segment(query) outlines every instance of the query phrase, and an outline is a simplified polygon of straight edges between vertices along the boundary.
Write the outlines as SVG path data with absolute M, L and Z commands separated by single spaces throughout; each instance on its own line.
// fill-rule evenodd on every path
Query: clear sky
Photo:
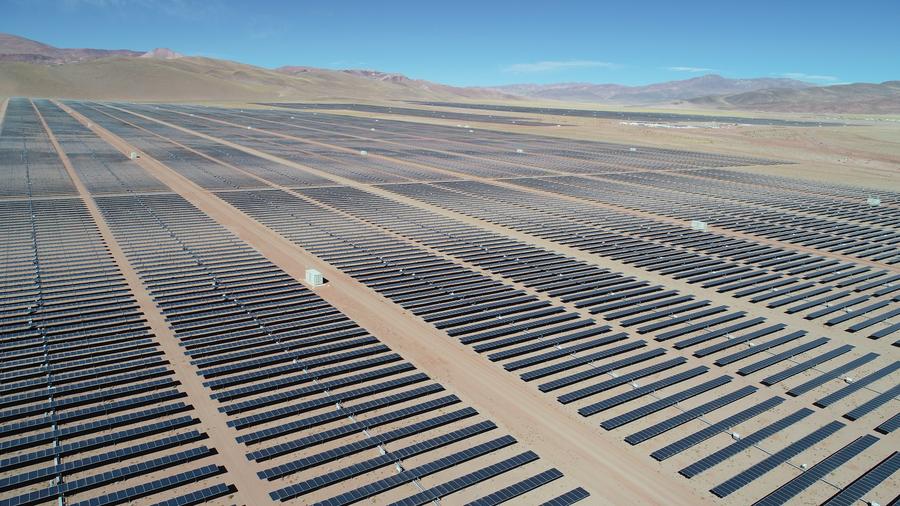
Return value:
M 729 77 L 793 77 L 820 84 L 900 80 L 900 0 L 661 1 L 651 0 L 613 1 L 375 0 L 362 1 L 96 0 L 0 0 L 0 30 L 62 47 L 122 48 L 144 50 L 162 46 L 187 54 L 229 59 L 266 67 L 301 65 L 331 68 L 372 68 L 455 85 L 486 85 L 583 81 L 640 84 L 685 78 L 714 72 Z

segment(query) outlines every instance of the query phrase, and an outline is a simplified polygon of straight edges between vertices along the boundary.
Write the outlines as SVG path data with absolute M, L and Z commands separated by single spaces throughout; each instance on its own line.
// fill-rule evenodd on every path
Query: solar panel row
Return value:
M 385 465 L 392 465 L 404 450 L 390 448 L 392 443 L 416 435 L 436 443 L 419 445 L 408 455 L 426 454 L 446 445 L 457 445 L 495 425 L 487 421 L 477 422 L 475 431 L 460 433 L 466 419 L 479 416 L 472 408 L 442 411 L 461 400 L 443 393 L 442 388 L 311 292 L 177 195 L 98 196 L 97 201 L 118 240 L 143 279 L 198 373 L 208 381 L 227 423 L 238 430 L 238 442 L 252 446 L 247 458 L 258 461 L 272 460 L 272 466 L 259 472 L 261 478 L 274 481 L 281 491 L 291 475 L 299 472 L 310 473 L 320 485 L 307 491 L 322 500 L 341 495 L 338 489 L 321 489 L 325 483 L 337 484 L 350 477 L 375 472 Z M 365 464 L 363 449 L 387 450 L 381 465 Z M 352 474 L 329 473 L 330 462 L 355 466 Z

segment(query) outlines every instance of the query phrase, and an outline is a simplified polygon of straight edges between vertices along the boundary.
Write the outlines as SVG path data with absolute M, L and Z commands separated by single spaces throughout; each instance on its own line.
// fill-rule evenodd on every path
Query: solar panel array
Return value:
M 654 334 L 660 343 L 673 339 L 673 347 L 681 351 L 706 342 L 693 356 L 704 357 L 731 349 L 731 354 L 718 357 L 716 364 L 746 375 L 759 374 L 763 385 L 773 385 L 814 372 L 849 353 L 852 364 L 858 356 L 854 348 L 778 325 L 754 330 L 765 318 L 719 306 L 588 265 L 423 210 L 353 188 L 331 187 L 291 192 L 268 191 L 219 193 L 220 197 L 467 344 L 529 380 L 556 375 L 540 385 L 545 392 L 603 374 L 615 374 L 607 388 L 621 388 L 636 380 L 679 365 L 669 359 L 622 376 L 615 370 L 667 353 L 665 349 L 642 351 L 647 342 L 596 328 L 595 324 L 570 314 L 572 304 L 641 333 Z M 799 262 L 790 252 L 756 247 L 750 240 L 738 243 L 669 225 L 668 237 L 691 237 L 686 244 L 707 246 L 711 241 L 721 252 L 753 253 L 740 259 L 745 264 L 770 262 L 776 269 L 759 275 L 753 268 L 712 264 L 696 266 L 686 257 L 665 264 L 669 275 L 682 277 L 724 293 L 730 291 L 766 302 L 768 293 L 799 292 L 790 287 L 808 282 L 785 281 L 780 265 L 819 281 L 807 287 L 822 291 L 827 282 L 882 292 L 877 296 L 890 296 L 892 280 L 851 264 L 816 261 Z M 534 233 L 512 221 L 494 221 L 514 203 L 530 203 L 518 216 L 569 208 L 557 199 L 542 203 L 539 196 L 518 192 L 498 199 L 497 195 L 508 189 L 481 182 L 465 181 L 430 184 L 406 183 L 382 187 L 513 229 Z M 324 115 L 285 121 L 292 125 L 274 130 L 342 146 L 360 146 L 350 129 L 364 129 L 362 119 L 347 120 L 357 124 L 346 128 Z M 222 116 L 226 121 L 249 123 L 255 128 L 272 128 L 273 113 L 228 113 Z M 373 135 L 390 143 L 405 142 L 408 133 L 382 121 Z M 212 135 L 228 133 L 232 127 L 189 118 L 190 125 Z M 567 218 L 594 216 L 599 212 L 588 204 L 572 204 Z M 553 213 L 546 213 L 528 222 L 560 233 L 574 221 L 537 225 Z M 704 384 L 698 378 L 671 398 L 689 397 L 695 386 Z M 597 360 L 628 352 L 635 354 L 605 366 Z M 463 196 L 473 187 L 492 190 L 475 200 Z M 528 293 L 546 293 L 566 304 L 546 303 Z M 527 288 L 524 293 L 515 286 L 497 287 L 491 281 L 517 282 Z M 628 233 L 662 225 L 646 219 Z M 651 250 L 637 258 L 658 264 L 659 255 Z M 478 155 L 499 163 L 508 159 L 479 151 Z M 583 368 L 568 381 L 558 376 L 574 368 Z M 185 117 L 177 112 L 159 115 L 170 122 Z M 621 241 L 611 237 L 602 243 L 618 249 Z M 290 150 L 290 141 L 276 140 L 280 150 Z M 393 143 L 387 157 L 401 157 Z M 597 290 L 586 297 L 578 293 L 587 287 Z M 446 261 L 463 262 L 467 273 Z M 634 221 L 633 217 L 621 212 L 621 222 Z M 195 118 L 210 112 L 194 107 Z M 483 203 L 503 199 L 503 207 Z M 438 147 L 427 138 L 422 143 L 432 149 Z M 437 202 L 434 196 L 441 191 L 448 196 Z M 443 170 L 448 167 L 418 159 Z M 651 409 L 659 404 L 655 398 L 648 403 Z
M 621 450 L 658 460 L 663 472 L 690 477 L 690 486 L 743 502 L 780 503 L 797 497 L 882 498 L 896 485 L 890 438 L 897 422 L 898 368 L 885 338 L 898 329 L 896 194 L 874 191 L 888 204 L 871 209 L 858 189 L 721 169 L 775 161 L 581 141 L 293 110 L 242 111 L 192 106 L 68 103 L 90 122 L 136 147 L 136 162 L 50 101 L 11 100 L 0 134 L 0 164 L 6 164 L 0 214 L 8 221 L 3 334 L 10 365 L 0 366 L 3 445 L 15 452 L 0 459 L 0 504 L 27 504 L 64 497 L 68 503 L 113 504 L 139 497 L 160 504 L 194 504 L 238 494 L 189 401 L 213 404 L 230 428 L 247 466 L 274 502 L 346 504 L 372 499 L 395 504 L 524 502 L 571 505 L 589 494 L 479 412 L 208 216 L 145 169 L 157 161 L 217 198 L 331 265 L 485 359 L 483 364 L 521 378 L 521 386 L 557 400 L 558 408 L 614 434 Z M 161 348 L 41 125 L 45 119 L 132 266 L 174 335 L 191 374 L 199 374 L 207 397 L 186 399 Z M 21 491 L 51 479 L 51 485 L 27 500 Z M 709 220 L 712 231 L 691 230 L 689 220 Z
M 38 118 L 30 101 L 12 99 L 8 103 L 0 132 L 0 190 L 0 196 L 25 198 L 55 196 L 70 196 L 76 194 L 75 189 Z
M 172 366 L 160 347 L 86 206 L 79 197 L 0 200 L 0 241 L 5 249 L 0 290 L 0 445 L 0 505 L 37 504 L 60 500 L 70 503 L 113 504 L 106 496 L 115 494 L 115 504 L 177 488 L 185 493 L 222 483 L 223 466 L 208 443 L 196 413 L 174 376 Z M 44 168 L 28 174 L 3 173 L 13 179 L 31 178 L 32 188 L 49 194 L 49 181 L 57 181 L 53 188 L 73 188 L 67 173 L 47 168 L 62 162 L 49 160 L 50 153 L 32 157 L 30 143 L 25 157 L 34 160 L 46 157 Z M 14 116 L 29 117 L 34 130 L 35 114 L 15 113 L 32 107 L 28 101 L 14 100 L 9 104 Z M 41 171 L 60 177 L 42 180 Z M 7 129 L 0 138 L 7 139 Z
M 700 115 L 683 113 L 657 113 L 626 111 L 614 111 L 590 109 L 572 109 L 492 104 L 480 104 L 468 102 L 438 102 L 420 101 L 415 103 L 431 106 L 439 107 L 441 111 L 447 108 L 455 108 L 537 114 L 548 114 L 554 116 L 568 116 L 613 119 L 628 121 L 670 122 L 705 122 L 784 126 L 798 126 L 803 127 L 835 125 L 839 123 L 827 122 L 801 121 L 765 118 Z M 309 104 L 310 108 L 319 108 L 317 104 Z M 297 107 L 295 103 L 290 107 Z

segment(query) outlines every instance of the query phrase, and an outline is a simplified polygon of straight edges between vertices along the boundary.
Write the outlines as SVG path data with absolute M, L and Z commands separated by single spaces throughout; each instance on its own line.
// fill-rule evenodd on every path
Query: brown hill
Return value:
M 727 95 L 704 97 L 690 100 L 694 105 L 731 109 L 785 112 L 828 113 L 895 114 L 900 112 L 900 81 L 888 81 L 880 84 L 861 83 L 799 89 L 787 89 L 779 88 Z
M 70 49 L 64 48 L 58 48 L 22 37 L 10 34 L 0 33 L 0 61 L 9 61 L 51 64 L 63 64 L 116 56 L 124 56 L 131 57 L 140 56 L 144 52 L 119 49 L 121 50 L 113 50 L 79 48 Z
M 776 78 L 732 79 L 713 74 L 688 79 L 664 82 L 641 86 L 628 86 L 616 84 L 574 83 L 562 83 L 542 85 L 530 84 L 507 85 L 492 88 L 503 92 L 532 98 L 582 102 L 595 102 L 629 104 L 649 104 L 689 99 L 706 96 L 732 94 L 770 88 L 803 89 L 814 85 L 797 80 Z
M 142 54 L 138 57 L 143 58 L 172 59 L 182 58 L 184 55 L 180 53 L 174 51 L 168 48 L 156 48 L 152 50 Z
M 396 82 L 375 80 L 340 71 L 315 69 L 290 74 L 235 62 L 196 57 L 164 58 L 117 56 L 56 65 L 37 64 L 19 61 L 0 61 L 0 96 L 19 96 L 160 101 L 249 101 L 294 100 L 357 101 L 457 99 L 471 95 L 454 94 L 454 87 L 437 87 L 433 89 Z
M 346 74 L 370 80 L 393 84 L 412 91 L 443 94 L 463 98 L 490 99 L 516 99 L 516 96 L 495 89 L 474 87 L 456 87 L 425 80 L 413 79 L 398 73 L 388 73 L 375 70 L 357 69 L 346 69 L 338 71 Z M 294 66 L 287 66 L 276 69 L 276 71 L 292 75 L 298 75 L 318 70 L 323 71 L 312 67 Z
M 146 51 L 58 48 L 12 34 L 0 34 L 0 96 L 20 96 L 163 101 L 195 101 L 348 100 L 359 101 L 452 99 L 469 98 L 503 98 L 503 93 L 447 86 L 407 78 L 375 72 L 326 70 L 307 67 L 288 67 L 272 70 L 230 61 L 185 56 L 170 49 L 160 48 Z

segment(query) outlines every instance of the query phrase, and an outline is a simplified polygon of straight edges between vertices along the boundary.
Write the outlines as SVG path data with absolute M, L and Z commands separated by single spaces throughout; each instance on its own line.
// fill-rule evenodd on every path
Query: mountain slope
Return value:
M 789 89 L 779 88 L 727 95 L 696 98 L 689 101 L 697 105 L 731 109 L 770 111 L 825 113 L 860 113 L 883 114 L 900 113 L 900 81 L 889 81 L 879 84 L 860 83 L 801 89 Z
M 446 89 L 424 89 L 370 79 L 338 71 L 315 69 L 293 75 L 235 62 L 195 57 L 166 58 L 162 57 L 127 57 L 117 56 L 66 64 L 50 65 L 13 61 L 0 61 L 0 96 L 20 96 L 165 101 L 202 101 L 339 100 L 371 101 L 390 100 L 430 100 L 441 97 L 445 99 L 462 97 Z
M 11 61 L 50 64 L 64 64 L 114 56 L 127 56 L 134 57 L 142 55 L 143 51 L 93 49 L 81 48 L 74 49 L 58 48 L 22 37 L 10 34 L 0 33 L 0 61 Z
M 803 89 L 814 85 L 797 80 L 776 78 L 732 79 L 713 74 L 683 80 L 671 81 L 642 86 L 627 86 L 615 84 L 565 83 L 545 85 L 515 85 L 501 86 L 493 88 L 504 92 L 533 98 L 585 102 L 607 102 L 629 104 L 647 104 L 689 99 L 712 95 L 725 95 L 770 88 Z
M 900 82 L 892 81 L 879 84 L 859 84 L 819 87 L 789 79 L 731 79 L 713 75 L 641 86 L 626 86 L 614 84 L 570 83 L 542 85 L 515 85 L 496 87 L 457 87 L 411 78 L 401 74 L 359 69 L 333 70 L 296 66 L 272 70 L 236 62 L 181 55 L 169 49 L 159 48 L 148 51 L 58 48 L 19 36 L 0 33 L 0 96 L 19 96 L 148 101 L 229 101 L 252 102 L 293 101 L 362 102 L 407 101 L 512 100 L 523 97 L 536 99 L 612 103 L 625 105 L 660 104 L 685 101 L 693 106 L 766 111 L 830 113 L 900 113 Z
M 514 95 L 490 88 L 476 87 L 458 87 L 446 85 L 429 81 L 410 78 L 402 74 L 360 69 L 346 69 L 337 71 L 350 75 L 384 83 L 390 83 L 408 89 L 428 93 L 440 93 L 465 98 L 488 99 L 517 99 Z M 298 76 L 313 71 L 324 71 L 324 69 L 317 69 L 312 67 L 294 66 L 284 66 L 274 70 L 283 73 Z
M 174 101 L 350 100 L 357 101 L 457 99 L 464 98 L 511 98 L 497 91 L 484 91 L 441 85 L 394 75 L 390 78 L 378 78 L 378 72 L 343 71 L 298 67 L 271 70 L 230 61 L 185 56 L 169 49 L 161 48 L 146 51 L 58 48 L 12 34 L 0 34 L 0 96 L 25 96 L 69 98 Z

